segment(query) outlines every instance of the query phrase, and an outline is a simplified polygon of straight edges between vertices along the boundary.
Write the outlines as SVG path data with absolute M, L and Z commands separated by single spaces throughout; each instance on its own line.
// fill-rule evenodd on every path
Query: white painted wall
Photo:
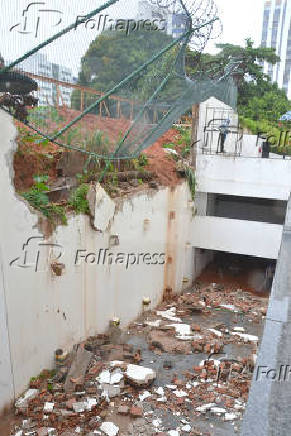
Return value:
M 240 157 L 232 158 L 228 156 L 199 154 L 197 158 L 197 168 L 196 177 L 199 191 L 206 192 L 240 196 L 265 198 L 283 200 L 287 201 L 290 195 L 291 187 L 291 160 L 277 159 L 248 158 Z
M 12 399 L 14 394 L 13 389 L 13 382 L 11 361 L 10 357 L 9 338 L 7 320 L 6 302 L 5 293 L 5 284 L 3 272 L 3 260 L 1 250 L 0 251 L 0 411 L 9 405 L 10 400 Z
M 220 117 L 224 118 L 228 117 L 231 121 L 231 124 L 237 124 L 237 115 L 234 110 L 215 98 L 211 98 L 200 104 L 200 108 L 198 134 L 198 139 L 201 140 L 198 146 L 197 160 L 196 164 L 197 168 L 196 175 L 197 185 L 197 190 L 203 193 L 219 193 L 221 194 L 284 200 L 287 201 L 289 197 L 291 189 L 291 161 L 289 158 L 283 159 L 282 156 L 271 154 L 269 159 L 263 159 L 260 157 L 259 148 L 263 143 L 260 139 L 257 147 L 257 139 L 256 135 L 244 135 L 242 143 L 242 156 L 234 157 L 229 154 L 206 154 L 202 153 L 202 149 L 204 141 L 204 128 L 210 119 Z M 226 152 L 232 153 L 234 149 L 234 138 L 230 134 L 227 138 L 225 146 Z M 213 132 L 214 139 L 212 143 L 217 144 L 219 132 Z M 216 146 L 211 150 L 215 152 Z
M 30 378 L 38 374 L 42 369 L 52 367 L 54 352 L 57 348 L 69 348 L 75 343 L 91 335 L 105 331 L 114 316 L 119 317 L 123 327 L 141 313 L 143 297 L 151 297 L 153 307 L 159 302 L 165 287 L 172 287 L 174 292 L 180 292 L 185 286 L 185 277 L 191 285 L 193 269 L 193 253 L 188 239 L 193 217 L 192 203 L 187 182 L 183 183 L 175 188 L 166 188 L 119 200 L 111 227 L 103 234 L 92 229 L 88 216 L 70 216 L 68 226 L 61 226 L 45 241 L 62 245 L 64 252 L 60 262 L 66 265 L 62 277 L 56 277 L 47 265 L 51 255 L 49 248 L 42 248 L 41 271 L 35 272 L 34 268 L 21 268 L 21 259 L 10 267 L 10 262 L 23 254 L 22 248 L 29 238 L 42 236 L 38 226 L 38 217 L 21 198 L 16 197 L 12 182 L 13 175 L 12 160 L 16 145 L 13 140 L 16 132 L 10 117 L 0 111 L 1 152 L 0 159 L 1 210 L 0 221 L 1 260 L 0 313 L 1 340 L 0 345 L 0 408 L 13 398 L 12 385 L 17 396 L 24 390 Z M 120 246 L 111 248 L 111 252 L 136 253 L 165 253 L 172 258 L 172 263 L 167 265 L 135 265 L 128 269 L 120 265 L 74 265 L 75 254 L 78 249 L 86 249 L 88 253 L 109 248 L 109 235 L 119 235 Z M 40 241 L 34 241 L 34 249 L 30 248 L 28 261 L 33 262 Z M 5 307 L 3 285 L 5 286 L 7 313 Z M 10 371 L 13 363 L 13 377 Z M 8 339 L 8 334 L 10 339 L 10 354 Z
M 204 249 L 222 251 L 238 254 L 248 255 L 265 258 L 277 259 L 282 239 L 283 226 L 259 222 L 235 220 L 208 216 L 204 217 L 198 215 L 193 222 L 192 240 L 191 241 L 193 246 Z

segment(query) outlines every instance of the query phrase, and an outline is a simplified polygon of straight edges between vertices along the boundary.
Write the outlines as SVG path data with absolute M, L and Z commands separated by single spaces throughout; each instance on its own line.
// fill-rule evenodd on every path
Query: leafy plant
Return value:
M 182 150 L 181 152 L 182 158 L 185 158 L 189 156 L 191 151 L 191 148 L 187 146 L 185 146 Z
M 84 183 L 82 183 L 72 194 L 68 202 L 71 207 L 79 214 L 89 214 L 90 210 L 89 209 L 89 204 L 87 199 L 87 195 L 89 190 L 89 185 Z
M 186 167 L 185 172 L 186 177 L 188 181 L 191 194 L 192 198 L 193 202 L 194 201 L 196 190 L 196 179 L 195 174 L 192 168 L 188 167 Z
M 63 224 L 67 224 L 67 219 L 64 207 L 59 205 L 50 204 L 48 194 L 49 188 L 47 185 L 48 180 L 48 176 L 34 176 L 34 184 L 32 188 L 27 192 L 21 194 L 29 203 L 32 207 L 39 211 L 52 222 L 55 222 L 56 219 L 60 219 Z
M 66 138 L 65 140 L 67 145 L 72 145 L 74 140 L 75 142 L 81 139 L 81 136 L 80 131 L 78 127 L 74 128 L 72 128 L 68 130 L 66 134 Z
M 105 154 L 105 156 L 108 152 L 109 143 L 109 139 L 101 130 L 97 130 L 92 134 L 86 137 L 85 146 L 87 151 L 101 155 Z
M 48 180 L 48 176 L 37 176 L 39 177 L 34 177 L 34 183 L 33 187 L 27 192 L 21 194 L 34 208 L 40 210 L 45 207 L 49 204 L 49 199 L 46 193 L 50 190 L 46 184 Z
M 112 177 L 112 182 L 113 186 L 117 187 L 118 185 L 118 178 L 116 174 L 113 174 Z
M 147 166 L 149 161 L 148 162 L 148 158 L 145 154 L 141 153 L 138 159 L 139 165 L 140 167 L 144 167 Z
M 162 148 L 169 149 L 175 149 L 176 145 L 173 143 L 166 143 L 168 144 L 164 144 L 162 147 Z
M 183 127 L 179 127 L 178 130 L 180 134 L 181 138 L 178 140 L 178 144 L 180 145 L 184 145 L 187 147 L 191 147 L 192 138 L 191 137 L 191 133 L 192 135 L 191 129 L 188 129 Z
M 56 219 L 60 219 L 63 225 L 66 225 L 67 223 L 67 218 L 64 207 L 60 205 L 50 204 L 46 209 L 45 213 L 43 214 L 50 220 L 54 222 Z

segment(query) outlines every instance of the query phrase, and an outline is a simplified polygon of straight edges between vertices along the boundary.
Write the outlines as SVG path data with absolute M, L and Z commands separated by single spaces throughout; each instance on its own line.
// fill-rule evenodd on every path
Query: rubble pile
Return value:
M 190 293 L 172 297 L 171 301 L 164 301 L 156 311 L 144 311 L 143 316 L 128 328 L 126 340 L 122 340 L 122 332 L 112 334 L 96 336 L 77 346 L 69 353 L 60 350 L 56 350 L 56 368 L 55 372 L 45 371 L 38 377 L 31 380 L 29 390 L 14 403 L 18 422 L 12 434 L 16 436 L 56 436 L 83 435 L 87 436 L 158 435 L 181 436 L 190 435 L 215 435 L 217 425 L 225 436 L 238 432 L 247 401 L 259 340 L 263 326 L 262 320 L 266 314 L 268 300 L 239 290 L 234 291 L 215 284 L 198 286 Z

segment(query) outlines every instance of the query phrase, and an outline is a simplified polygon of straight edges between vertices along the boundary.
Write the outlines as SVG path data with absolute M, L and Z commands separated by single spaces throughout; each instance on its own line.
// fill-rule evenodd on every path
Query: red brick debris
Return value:
M 124 332 L 117 326 L 111 326 L 107 334 L 92 337 L 69 352 L 58 350 L 56 354 L 56 367 L 54 371 L 45 371 L 30 382 L 30 388 L 15 404 L 16 423 L 10 434 L 19 436 L 100 435 L 197 435 L 214 435 L 216 422 L 223 427 L 227 436 L 231 428 L 238 432 L 248 397 L 259 339 L 261 335 L 268 299 L 216 284 L 197 283 L 192 291 L 179 296 L 174 295 L 154 310 L 148 310 Z

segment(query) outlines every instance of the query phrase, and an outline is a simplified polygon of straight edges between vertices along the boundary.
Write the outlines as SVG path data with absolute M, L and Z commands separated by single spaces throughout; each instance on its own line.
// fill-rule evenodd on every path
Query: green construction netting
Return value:
M 2 82 L 13 88 L 13 82 L 9 83 L 9 73 L 20 73 L 36 82 L 39 88 L 31 94 L 39 99 L 36 107 L 28 106 L 27 125 L 44 138 L 64 147 L 75 149 L 101 157 L 112 159 L 132 158 L 151 145 L 181 117 L 193 105 L 213 96 L 235 108 L 236 102 L 236 89 L 232 77 L 232 65 L 227 71 L 219 73 L 214 80 L 199 72 L 199 63 L 196 76 L 192 81 L 185 75 L 185 53 L 187 46 L 198 53 L 202 51 L 210 38 L 215 38 L 220 30 L 220 24 L 215 6 L 212 0 L 97 0 L 81 0 L 40 2 L 28 3 L 15 0 L 2 0 L 0 51 L 5 61 L 5 67 L 0 70 L 0 92 Z

